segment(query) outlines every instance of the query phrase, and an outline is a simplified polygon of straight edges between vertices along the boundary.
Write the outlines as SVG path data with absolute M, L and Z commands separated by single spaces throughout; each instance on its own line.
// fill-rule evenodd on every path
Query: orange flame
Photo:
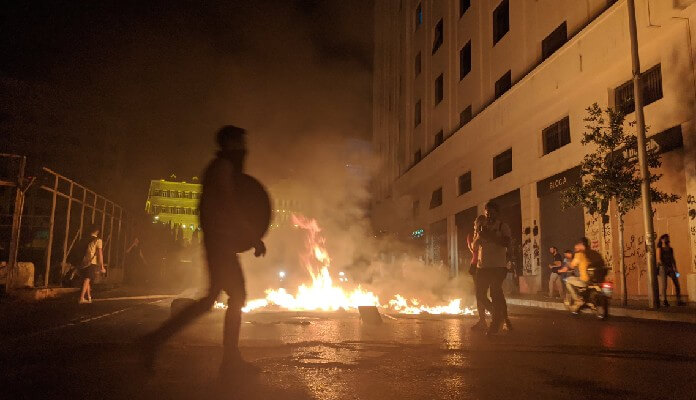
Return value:
M 378 298 L 373 292 L 365 290 L 359 285 L 351 290 L 345 290 L 339 286 L 335 286 L 330 273 L 331 259 L 325 246 L 326 240 L 319 234 L 321 230 L 315 219 L 308 219 L 299 215 L 291 214 L 292 221 L 295 226 L 306 231 L 306 252 L 299 257 L 312 279 L 311 285 L 300 284 L 295 295 L 290 294 L 284 288 L 266 290 L 266 298 L 249 300 L 242 311 L 248 312 L 274 305 L 285 309 L 298 311 L 303 310 L 311 311 L 315 310 L 330 311 L 355 309 L 360 306 L 376 306 L 406 314 L 418 314 L 422 313 L 441 314 L 473 314 L 473 309 L 461 307 L 461 299 L 453 299 L 446 305 L 431 307 L 419 304 L 418 299 L 413 299 L 409 302 L 405 298 L 398 294 L 385 305 L 381 304 Z

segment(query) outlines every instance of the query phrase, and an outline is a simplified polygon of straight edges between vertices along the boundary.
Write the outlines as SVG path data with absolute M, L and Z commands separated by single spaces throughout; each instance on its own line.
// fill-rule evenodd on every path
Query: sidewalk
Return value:
M 693 304 L 685 306 L 677 306 L 675 301 L 671 307 L 662 307 L 657 310 L 651 310 L 647 308 L 645 300 L 629 300 L 628 307 L 620 307 L 617 300 L 613 298 L 609 311 L 611 317 L 625 317 L 639 319 L 691 323 L 696 324 L 696 309 Z M 511 294 L 506 296 L 508 305 L 542 308 L 546 309 L 566 311 L 566 308 L 561 300 L 548 298 L 541 295 L 535 295 Z

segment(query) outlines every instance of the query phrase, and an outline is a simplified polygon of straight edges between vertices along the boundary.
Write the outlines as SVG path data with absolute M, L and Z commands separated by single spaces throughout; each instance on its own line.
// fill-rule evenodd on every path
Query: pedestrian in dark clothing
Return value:
M 489 327 L 486 322 L 486 311 L 493 313 L 492 312 L 493 308 L 491 300 L 488 297 L 488 288 L 479 283 L 478 275 L 479 267 L 478 269 L 479 243 L 479 234 L 485 223 L 486 219 L 485 215 L 479 215 L 474 222 L 474 232 L 472 236 L 468 238 L 468 243 L 469 249 L 472 253 L 471 265 L 469 271 L 474 281 L 475 292 L 479 322 L 472 326 L 471 329 L 476 330 L 485 330 Z
M 559 272 L 563 266 L 563 258 L 558 251 L 557 247 L 552 246 L 548 249 L 552 257 L 552 262 L 553 263 L 549 264 L 550 272 L 549 283 L 548 281 L 549 288 L 548 297 L 553 299 L 554 295 L 554 288 L 556 288 L 558 293 L 559 297 L 563 298 L 563 285 L 562 278 Z
M 258 368 L 242 359 L 238 346 L 241 323 L 241 310 L 246 300 L 246 292 L 244 279 L 236 248 L 230 244 L 237 242 L 240 237 L 245 235 L 248 228 L 240 218 L 241 211 L 236 206 L 240 193 L 235 191 L 236 183 L 240 181 L 244 168 L 246 153 L 245 131 L 239 127 L 227 126 L 219 130 L 217 140 L 221 150 L 208 166 L 204 174 L 202 196 L 200 204 L 200 218 L 210 280 L 208 294 L 200 300 L 192 303 L 163 324 L 159 329 L 142 339 L 147 367 L 152 368 L 156 349 L 171 336 L 197 318 L 211 309 L 221 292 L 225 291 L 229 297 L 223 330 L 223 343 L 224 351 L 220 374 L 222 378 L 241 373 L 257 372 Z M 259 238 L 253 246 L 257 257 L 265 255 L 266 249 L 264 244 Z
M 657 252 L 658 270 L 662 284 L 662 289 L 663 305 L 667 307 L 669 303 L 667 299 L 667 277 L 671 278 L 674 285 L 677 299 L 677 304 L 681 306 L 686 304 L 681 300 L 680 286 L 678 278 L 678 273 L 675 259 L 673 249 L 670 244 L 670 238 L 668 234 L 664 234 L 658 239 Z
M 485 205 L 486 222 L 481 230 L 476 244 L 479 248 L 479 253 L 477 283 L 484 290 L 490 290 L 493 305 L 492 316 L 492 322 L 487 331 L 487 335 L 492 335 L 498 333 L 504 323 L 508 330 L 512 328 L 507 312 L 507 306 L 502 286 L 507 274 L 507 249 L 511 241 L 511 232 L 509 226 L 499 219 L 499 207 L 495 202 L 490 201 Z

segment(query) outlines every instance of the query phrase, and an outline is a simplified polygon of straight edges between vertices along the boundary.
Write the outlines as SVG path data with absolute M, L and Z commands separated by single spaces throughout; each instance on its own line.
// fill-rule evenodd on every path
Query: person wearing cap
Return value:
M 206 168 L 202 181 L 202 194 L 199 208 L 210 283 L 207 295 L 186 307 L 167 321 L 157 330 L 141 339 L 147 368 L 152 369 L 156 351 L 166 340 L 198 317 L 211 309 L 223 290 L 229 295 L 223 330 L 223 357 L 220 372 L 221 377 L 259 371 L 257 367 L 243 360 L 238 347 L 242 308 L 246 300 L 245 282 L 237 251 L 232 245 L 240 235 L 244 235 L 244 224 L 235 205 L 235 183 L 243 173 L 246 154 L 245 129 L 229 125 L 220 129 L 217 135 L 217 143 L 220 149 L 216 157 Z M 266 251 L 264 243 L 260 239 L 253 245 L 256 257 L 265 255 Z

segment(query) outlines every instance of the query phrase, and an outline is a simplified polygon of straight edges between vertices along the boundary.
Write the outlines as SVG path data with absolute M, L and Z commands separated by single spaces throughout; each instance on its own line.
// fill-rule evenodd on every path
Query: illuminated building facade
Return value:
M 615 205 L 609 207 L 609 219 L 590 215 L 581 209 L 561 210 L 561 192 L 579 178 L 578 166 L 587 150 L 580 144 L 585 125 L 586 108 L 596 102 L 602 107 L 624 108 L 629 122 L 635 119 L 627 8 L 625 0 L 459 0 L 443 1 L 405 0 L 375 2 L 375 32 L 373 92 L 373 147 L 383 163 L 373 183 L 372 216 L 375 229 L 408 238 L 422 229 L 425 235 L 425 259 L 448 264 L 451 276 L 467 269 L 469 256 L 464 239 L 472 230 L 473 221 L 490 199 L 497 200 L 514 234 L 513 257 L 520 273 L 520 291 L 532 293 L 545 289 L 548 282 L 548 247 L 571 248 L 577 237 L 585 235 L 609 262 L 618 293 L 618 226 Z M 660 189 L 681 196 L 679 202 L 654 206 L 656 235 L 669 232 L 680 269 L 682 292 L 688 292 L 691 302 L 696 300 L 696 85 L 696 0 L 635 0 L 646 120 L 649 144 L 660 147 L 662 158 Z M 626 263 L 628 270 L 627 287 L 630 298 L 645 296 L 647 289 L 643 223 L 640 207 L 626 215 Z
M 172 176 L 169 180 L 151 180 L 145 211 L 152 216 L 152 222 L 169 223 L 175 228 L 182 227 L 184 232 L 184 237 L 190 239 L 194 231 L 200 229 L 198 205 L 201 197 L 202 187 L 197 178 L 193 177 L 193 182 L 181 182 L 175 181 L 176 177 Z M 271 223 L 271 229 L 286 226 L 291 224 L 291 214 L 295 212 L 301 212 L 301 203 L 296 198 L 300 198 L 286 181 L 281 181 L 268 190 L 272 201 L 273 219 Z
M 202 189 L 202 185 L 197 182 L 197 178 L 194 178 L 193 182 L 179 182 L 172 180 L 151 180 L 148 196 L 145 209 L 148 214 L 152 216 L 153 222 L 168 223 L 177 228 L 181 226 L 183 230 L 185 238 L 190 239 L 195 230 L 200 229 L 198 204 L 200 199 Z

